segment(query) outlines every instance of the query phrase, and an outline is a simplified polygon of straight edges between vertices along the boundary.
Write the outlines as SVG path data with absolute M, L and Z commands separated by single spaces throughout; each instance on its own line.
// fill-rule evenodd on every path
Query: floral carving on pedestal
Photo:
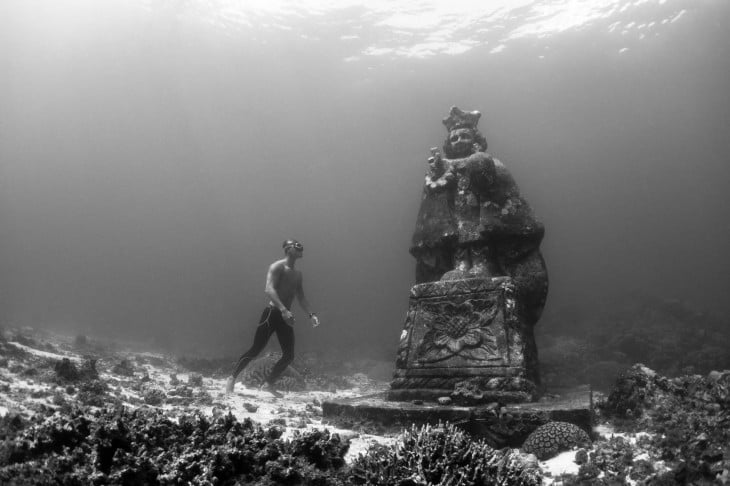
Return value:
M 416 360 L 422 363 L 431 363 L 445 360 L 454 357 L 459 357 L 469 360 L 500 359 L 501 355 L 498 348 L 497 338 L 493 328 L 490 324 L 494 321 L 499 309 L 497 302 L 484 299 L 474 299 L 459 303 L 444 301 L 426 304 L 421 309 L 421 318 L 428 328 L 416 352 Z

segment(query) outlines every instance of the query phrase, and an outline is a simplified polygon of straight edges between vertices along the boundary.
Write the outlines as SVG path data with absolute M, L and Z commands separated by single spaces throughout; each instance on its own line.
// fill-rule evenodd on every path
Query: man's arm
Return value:
M 311 320 L 314 327 L 319 326 L 319 321 L 315 313 L 312 312 L 308 301 L 305 296 L 303 289 L 303 277 L 300 273 L 297 289 L 297 299 L 299 303 L 303 310 L 307 313 Z

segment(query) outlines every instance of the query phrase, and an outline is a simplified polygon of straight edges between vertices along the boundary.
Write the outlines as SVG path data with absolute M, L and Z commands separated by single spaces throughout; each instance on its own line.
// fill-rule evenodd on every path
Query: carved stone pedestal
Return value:
M 497 403 L 530 402 L 537 398 L 538 373 L 536 352 L 532 327 L 526 324 L 520 315 L 520 303 L 514 292 L 512 277 L 496 277 L 438 281 L 418 284 L 411 288 L 409 307 L 399 345 L 394 378 L 386 399 L 395 401 L 424 400 L 432 401 L 448 396 L 455 404 L 466 405 Z

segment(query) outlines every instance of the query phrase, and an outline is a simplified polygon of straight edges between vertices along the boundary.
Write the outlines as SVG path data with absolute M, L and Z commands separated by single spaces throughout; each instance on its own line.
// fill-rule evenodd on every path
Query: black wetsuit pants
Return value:
M 232 376 L 233 376 L 234 382 L 237 377 L 254 358 L 256 358 L 265 347 L 273 333 L 276 333 L 279 342 L 282 350 L 282 356 L 275 364 L 266 380 L 270 384 L 274 383 L 285 369 L 292 361 L 294 357 L 294 343 L 295 343 L 293 327 L 286 323 L 280 310 L 272 306 L 268 306 L 263 312 L 251 348 L 240 357 Z

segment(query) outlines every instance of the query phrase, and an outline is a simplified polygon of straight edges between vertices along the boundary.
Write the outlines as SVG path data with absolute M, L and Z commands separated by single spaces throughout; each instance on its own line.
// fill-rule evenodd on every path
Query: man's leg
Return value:
M 254 358 L 256 358 L 265 347 L 271 335 L 274 331 L 274 327 L 271 323 L 271 316 L 273 309 L 269 306 L 263 313 L 254 337 L 254 341 L 250 349 L 241 355 L 231 376 L 228 380 L 226 386 L 226 393 L 232 393 L 235 383 L 237 377 Z
M 274 393 L 275 392 L 274 383 L 293 360 L 294 356 L 294 346 L 295 340 L 293 327 L 285 323 L 282 318 L 282 323 L 274 328 L 282 350 L 282 357 L 277 361 L 272 369 L 270 374 L 266 381 L 270 390 Z

